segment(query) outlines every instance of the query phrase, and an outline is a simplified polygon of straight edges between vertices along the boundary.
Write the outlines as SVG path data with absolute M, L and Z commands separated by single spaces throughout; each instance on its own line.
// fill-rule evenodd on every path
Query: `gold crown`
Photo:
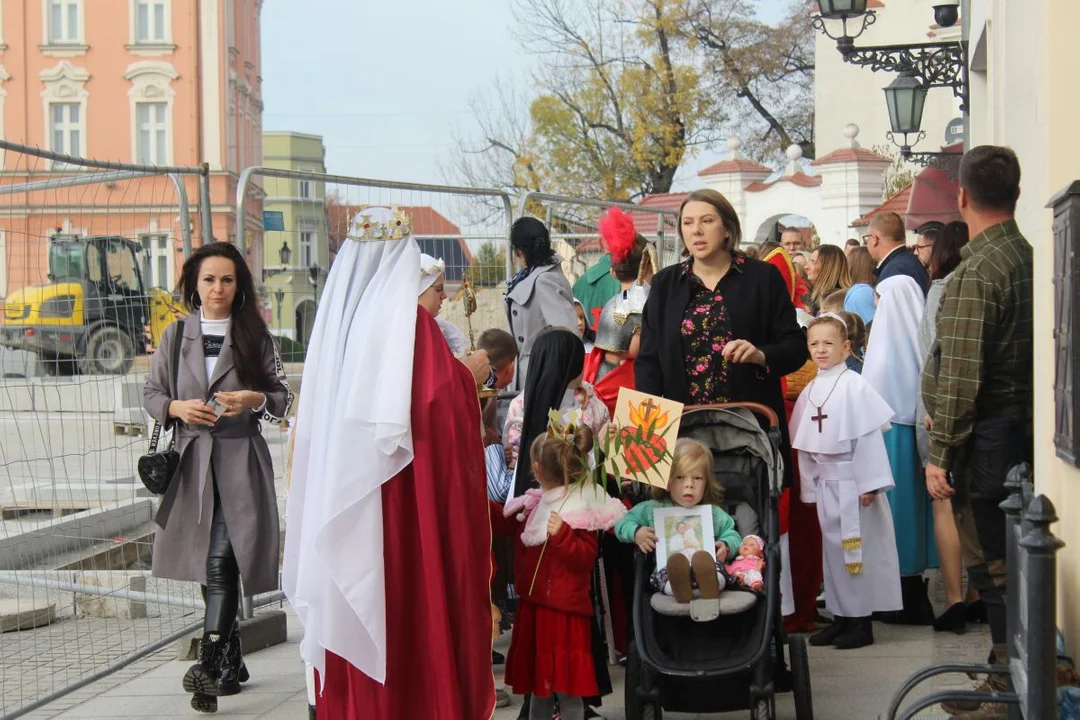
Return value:
M 551 436 L 558 439 L 573 443 L 577 429 L 581 422 L 581 413 L 577 408 L 564 413 L 556 409 L 551 409 L 548 414 L 549 420 L 547 428 L 547 433 Z
M 361 241 L 399 240 L 411 235 L 411 220 L 408 215 L 398 208 L 393 208 L 393 219 L 388 222 L 373 220 L 367 211 L 360 211 L 354 218 L 352 225 L 352 231 L 346 236 L 352 240 Z

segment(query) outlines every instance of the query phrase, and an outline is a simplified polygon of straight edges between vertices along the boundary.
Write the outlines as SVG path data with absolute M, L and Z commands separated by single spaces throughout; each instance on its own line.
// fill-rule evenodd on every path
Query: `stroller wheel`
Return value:
M 811 683 L 807 650 L 805 638 L 800 636 L 791 636 L 789 640 L 789 652 L 795 708 L 797 720 L 813 720 L 813 709 Z
M 772 698 L 760 698 L 755 703 L 751 711 L 751 720 L 775 720 L 775 710 Z

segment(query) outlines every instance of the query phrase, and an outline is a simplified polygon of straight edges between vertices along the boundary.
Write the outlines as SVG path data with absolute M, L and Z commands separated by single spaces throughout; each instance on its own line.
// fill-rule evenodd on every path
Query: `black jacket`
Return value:
M 929 291 L 930 281 L 928 273 L 916 255 L 902 247 L 890 253 L 874 271 L 877 276 L 879 282 L 893 276 L 902 275 L 908 276 L 915 280 L 925 294 Z
M 781 384 L 781 378 L 801 368 L 809 358 L 805 334 L 797 323 L 795 311 L 786 284 L 777 268 L 768 263 L 747 259 L 734 268 L 716 286 L 723 293 L 730 318 L 733 339 L 747 339 L 766 355 L 767 369 L 749 363 L 728 366 L 731 401 L 760 403 L 772 408 L 779 418 L 785 450 L 786 477 L 790 483 L 791 467 L 787 426 Z M 649 297 L 644 309 L 640 349 L 635 365 L 636 390 L 689 404 L 690 400 L 683 355 L 680 327 L 690 298 L 690 279 L 683 271 L 684 265 L 680 263 L 662 270 L 654 276 Z

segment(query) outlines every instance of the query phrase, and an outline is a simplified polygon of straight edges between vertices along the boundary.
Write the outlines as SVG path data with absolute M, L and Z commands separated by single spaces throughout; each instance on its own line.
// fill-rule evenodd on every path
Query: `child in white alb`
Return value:
M 850 353 L 847 328 L 841 317 L 827 312 L 810 323 L 807 334 L 811 356 L 818 368 L 818 376 L 802 391 L 791 419 L 792 447 L 797 451 L 802 482 L 801 500 L 816 505 L 822 536 L 827 609 L 835 615 L 834 624 L 810 637 L 811 645 L 831 645 L 844 650 L 873 644 L 871 614 L 902 609 L 898 556 L 890 507 L 885 491 L 894 486 L 882 433 L 893 416 L 893 410 L 859 374 L 850 370 L 844 362 Z

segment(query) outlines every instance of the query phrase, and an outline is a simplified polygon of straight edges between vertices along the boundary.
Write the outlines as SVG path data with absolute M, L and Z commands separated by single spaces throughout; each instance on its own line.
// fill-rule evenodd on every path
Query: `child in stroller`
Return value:
M 679 439 L 674 450 L 671 477 L 667 489 L 655 488 L 654 499 L 636 506 L 615 525 L 615 534 L 619 541 L 636 544 L 643 553 L 652 552 L 658 546 L 653 512 L 662 507 L 693 508 L 703 504 L 711 506 L 714 535 L 714 549 L 695 548 L 693 532 L 682 527 L 675 539 L 691 538 L 689 542 L 672 543 L 669 547 L 670 554 L 653 574 L 651 580 L 654 588 L 674 597 L 681 603 L 690 603 L 695 589 L 703 599 L 716 599 L 728 581 L 724 561 L 734 557 L 741 543 L 734 519 L 719 506 L 723 503 L 723 489 L 716 480 L 711 450 L 697 440 Z
M 725 485 L 728 503 L 747 502 L 760 521 L 764 550 L 764 591 L 726 591 L 720 594 L 718 617 L 705 623 L 694 617 L 694 604 L 678 604 L 673 597 L 655 591 L 651 581 L 653 553 L 634 553 L 633 637 L 627 657 L 625 707 L 627 720 L 660 719 L 665 711 L 707 713 L 749 709 L 752 720 L 775 719 L 775 692 L 794 692 L 796 720 L 813 720 L 808 660 L 804 638 L 784 634 L 780 603 L 780 552 L 778 504 L 784 473 L 780 447 L 779 419 L 771 408 L 751 403 L 686 408 L 678 435 L 696 440 L 711 450 L 716 478 Z

